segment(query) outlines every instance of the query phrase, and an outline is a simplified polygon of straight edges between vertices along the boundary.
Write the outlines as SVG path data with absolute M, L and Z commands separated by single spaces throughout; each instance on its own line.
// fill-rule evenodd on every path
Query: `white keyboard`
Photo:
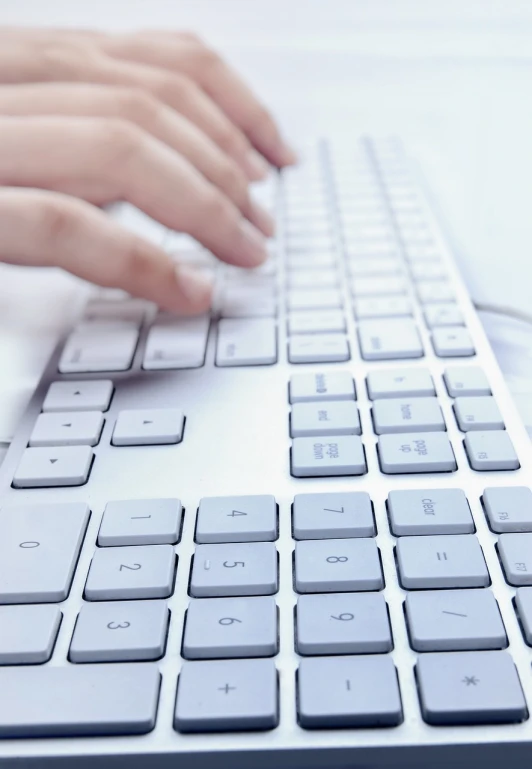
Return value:
M 530 447 L 483 332 L 434 217 L 397 142 L 364 140 L 341 154 L 322 142 L 301 166 L 273 179 L 258 192 L 278 216 L 278 234 L 267 263 L 253 273 L 220 264 L 191 241 L 125 207 L 116 215 L 181 258 L 217 271 L 214 317 L 175 318 L 142 301 L 104 290 L 95 295 L 51 360 L 0 471 L 0 767 L 97 767 L 264 768 L 481 766 L 485 769 L 522 769 L 532 763 L 532 504 Z

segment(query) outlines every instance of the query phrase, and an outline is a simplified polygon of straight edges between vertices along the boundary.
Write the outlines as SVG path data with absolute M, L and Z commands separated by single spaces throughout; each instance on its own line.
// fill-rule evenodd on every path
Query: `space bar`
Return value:
M 0 670 L 0 737 L 31 737 L 97 735 L 143 734 L 154 729 L 160 683 L 160 675 L 156 664 L 128 664 L 88 665 L 81 667 L 4 668 Z
M 218 324 L 218 334 L 216 356 L 216 365 L 220 367 L 270 365 L 277 362 L 277 336 L 275 320 L 271 318 L 246 318 L 242 319 L 221 319 Z

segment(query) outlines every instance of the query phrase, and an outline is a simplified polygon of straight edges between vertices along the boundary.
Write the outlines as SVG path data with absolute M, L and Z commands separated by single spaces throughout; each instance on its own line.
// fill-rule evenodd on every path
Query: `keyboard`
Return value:
M 215 301 L 210 316 L 178 318 L 115 290 L 95 290 L 66 338 L 59 344 L 34 395 L 0 471 L 0 767 L 95 767 L 266 768 L 276 763 L 284 769 L 473 766 L 522 768 L 532 763 L 532 506 L 530 444 L 415 169 L 398 140 L 362 140 L 344 149 L 323 141 L 310 148 L 300 166 L 279 173 L 257 188 L 257 196 L 276 213 L 278 228 L 265 264 L 251 272 L 223 264 L 185 235 L 169 231 L 128 206 L 118 206 L 112 215 L 183 260 L 216 273 Z

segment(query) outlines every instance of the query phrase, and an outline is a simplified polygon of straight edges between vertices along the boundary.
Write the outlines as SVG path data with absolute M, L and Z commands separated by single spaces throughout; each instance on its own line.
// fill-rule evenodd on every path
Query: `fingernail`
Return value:
M 211 299 L 214 280 L 212 274 L 189 267 L 185 265 L 176 265 L 176 275 L 181 291 L 191 304 L 201 305 L 202 309 Z
M 275 220 L 267 210 L 252 199 L 250 201 L 250 217 L 255 225 L 260 229 L 262 233 L 268 237 L 274 236 L 275 228 Z
M 240 242 L 240 246 L 239 251 L 242 255 L 247 263 L 243 266 L 253 267 L 262 264 L 267 258 L 266 241 L 262 234 L 246 219 L 241 219 L 239 224 Z
M 268 175 L 270 168 L 267 162 L 255 150 L 250 149 L 244 159 L 246 173 L 250 179 L 256 181 L 264 179 Z
M 282 149 L 282 165 L 295 165 L 298 161 L 298 156 L 294 149 L 293 149 L 285 142 L 283 142 Z

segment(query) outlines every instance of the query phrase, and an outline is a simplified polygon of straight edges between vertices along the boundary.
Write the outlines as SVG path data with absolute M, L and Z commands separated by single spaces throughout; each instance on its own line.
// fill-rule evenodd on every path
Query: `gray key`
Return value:
M 354 401 L 338 401 L 328 403 L 318 402 L 297 403 L 293 405 L 290 417 L 290 437 L 326 436 L 343 435 L 361 435 L 361 429 L 359 412 Z
M 467 329 L 462 326 L 451 326 L 447 327 L 438 327 L 433 330 L 432 339 L 434 350 L 438 357 L 467 357 L 475 355 L 475 349 L 470 335 Z
M 478 652 L 431 653 L 420 656 L 416 666 L 416 672 L 423 719 L 430 724 L 482 724 L 519 722 L 527 718 L 528 713 L 519 678 L 511 656 L 506 651 L 482 651 Z
M 396 550 L 400 580 L 403 587 L 409 589 L 451 588 L 484 587 L 490 584 L 490 579 L 480 544 L 475 535 L 437 535 L 422 537 L 402 537 L 397 541 Z
M 361 298 L 354 301 L 354 310 L 357 320 L 397 317 L 412 317 L 412 306 L 410 301 L 407 297 L 399 296 L 390 296 L 388 297 L 373 297 Z
M 188 608 L 183 639 L 183 656 L 188 659 L 259 657 L 274 656 L 278 650 L 278 623 L 275 599 L 269 596 L 238 598 L 208 598 L 191 601 Z
M 392 433 L 445 431 L 446 427 L 438 399 L 430 397 L 407 399 L 402 398 L 392 399 L 384 399 L 376 401 L 373 406 L 372 413 L 375 432 L 379 434 Z
M 0 670 L 0 736 L 5 737 L 36 737 L 98 735 L 142 734 L 150 732 L 155 725 L 160 683 L 160 675 L 157 665 L 133 663 L 125 666 L 120 664 L 54 667 L 6 668 Z
M 463 314 L 456 304 L 441 304 L 426 305 L 424 309 L 425 320 L 428 328 L 433 329 L 439 327 L 465 325 L 465 320 Z
M 483 589 L 475 590 L 459 590 L 425 591 L 406 594 L 405 607 L 411 645 L 414 650 L 422 652 L 433 651 L 457 651 L 495 649 L 507 647 L 507 637 L 497 602 L 491 591 Z
M 431 304 L 452 302 L 455 298 L 455 293 L 450 283 L 444 280 L 440 281 L 427 280 L 418 282 L 416 288 L 419 300 L 423 304 Z
M 401 261 L 393 257 L 383 257 L 385 258 L 365 259 L 354 259 L 350 260 L 348 267 L 351 275 L 356 278 L 383 277 L 388 277 L 397 275 L 402 272 L 402 268 Z
M 532 532 L 532 493 L 529 487 L 491 487 L 484 490 L 482 501 L 488 520 L 491 529 L 497 533 L 510 532 Z
M 223 544 L 207 544 L 196 546 L 190 584 L 190 595 L 196 597 L 267 595 L 274 594 L 278 589 L 278 575 L 277 552 L 273 543 L 254 543 Z
M 176 730 L 182 732 L 243 731 L 275 728 L 279 722 L 277 674 L 274 661 L 270 659 L 232 660 L 184 662 L 179 676 L 174 725 Z
M 102 412 L 86 412 L 69 412 L 43 413 L 38 416 L 29 441 L 29 446 L 74 446 L 78 445 L 95 446 L 99 441 L 104 422 Z
M 99 549 L 95 552 L 89 571 L 85 588 L 85 596 L 86 600 L 105 601 L 131 599 L 164 598 L 172 594 L 176 559 L 174 549 L 171 545 L 153 545 Z
M 441 432 L 388 434 L 379 436 L 378 449 L 381 471 L 388 474 L 448 472 L 457 470 L 456 461 L 450 441 L 446 434 Z
M 350 355 L 349 344 L 345 335 L 341 334 L 315 334 L 313 335 L 304 334 L 291 336 L 288 341 L 288 358 L 290 363 L 307 363 L 340 362 L 346 361 L 350 359 Z
M 120 446 L 175 444 L 182 440 L 184 425 L 184 416 L 182 411 L 178 409 L 150 409 L 148 410 L 124 410 L 119 412 L 112 438 L 112 445 Z
M 446 368 L 444 375 L 444 379 L 448 392 L 451 397 L 464 396 L 480 396 L 491 395 L 491 389 L 487 378 L 483 370 L 476 366 L 455 366 Z
M 468 534 L 476 531 L 468 502 L 463 491 L 459 489 L 422 489 L 420 490 L 399 490 L 390 492 L 388 498 L 388 511 L 392 533 L 396 536 L 449 534 Z
M 245 319 L 223 319 L 219 321 L 216 356 L 216 365 L 220 367 L 241 366 L 270 365 L 277 361 L 277 330 L 274 318 L 247 318 Z
M 87 446 L 76 446 L 72 447 L 33 447 L 25 449 L 18 466 L 13 477 L 13 485 L 17 488 L 26 488 L 76 486 L 82 485 L 87 482 L 94 455 L 92 449 Z
M 309 401 L 323 401 L 354 400 L 356 396 L 354 381 L 352 374 L 346 371 L 332 371 L 330 372 L 322 372 L 299 374 L 291 376 L 289 390 L 291 404 Z
M 378 547 L 373 539 L 359 538 L 346 539 L 310 540 L 296 542 L 295 553 L 295 584 L 297 592 L 306 593 L 341 592 L 380 590 L 384 585 Z
M 328 439 L 316 437 L 295 438 L 292 443 L 291 463 L 292 474 L 297 477 L 360 475 L 367 473 L 367 469 L 363 445 L 359 436 L 341 436 Z
M 346 328 L 345 318 L 343 312 L 339 310 L 324 310 L 320 311 L 302 311 L 289 313 L 288 318 L 288 331 L 290 335 L 301 334 L 332 333 L 339 332 L 345 332 Z
M 277 505 L 274 497 L 270 495 L 250 495 L 246 496 L 208 497 L 200 499 L 196 528 L 196 542 L 203 543 L 274 541 L 277 537 Z
M 532 647 L 532 587 L 519 587 L 516 592 L 515 603 L 523 634 L 527 644 Z
M 158 659 L 164 655 L 169 616 L 168 608 L 165 601 L 121 601 L 96 604 L 84 603 L 76 622 L 68 659 L 76 663 L 103 662 L 126 662 Z
M 496 402 L 494 398 L 490 396 L 477 396 L 473 397 L 457 397 L 454 404 L 454 410 L 457 422 L 460 429 L 465 432 L 472 430 L 505 430 L 505 425 L 503 419 Z
M 81 503 L 59 503 L 52 505 L 35 505 L 4 507 L 0 515 L 0 604 L 44 603 L 64 601 L 68 594 L 89 517 L 88 505 Z
M 375 400 L 383 398 L 412 397 L 426 397 L 435 395 L 434 383 L 428 369 L 420 368 L 413 369 L 397 369 L 374 371 L 367 375 L 367 386 L 370 399 Z
M 305 728 L 358 727 L 371 727 L 394 726 L 402 721 L 402 707 L 396 669 L 390 656 L 345 656 L 302 659 L 298 672 L 298 691 L 299 723 Z
M 402 318 L 396 318 L 387 320 L 364 320 L 359 322 L 358 329 L 358 335 L 361 355 L 364 360 L 390 360 L 395 359 L 418 358 L 422 357 L 424 353 L 422 344 L 417 327 L 413 320 Z
M 179 540 L 181 529 L 183 513 L 181 502 L 177 499 L 137 499 L 133 500 L 120 500 L 109 502 L 105 508 L 98 536 L 98 545 L 103 547 L 112 546 L 174 544 Z
M 466 434 L 464 443 L 471 466 L 474 470 L 481 471 L 506 470 L 515 470 L 519 468 L 520 464 L 511 440 L 506 431 L 492 430 L 494 431 L 471 431 Z
M 320 309 L 335 309 L 342 306 L 342 298 L 340 292 L 336 289 L 319 289 L 317 290 L 289 290 L 287 293 L 287 303 L 289 311 Z
M 0 606 L 0 665 L 39 664 L 46 662 L 50 659 L 54 647 L 62 616 L 58 607 L 51 605 L 31 605 L 27 606 Z
M 88 380 L 86 381 L 61 381 L 51 383 L 42 406 L 43 412 L 86 411 L 106 411 L 109 407 L 113 391 L 113 383 L 109 380 Z
M 318 595 L 303 595 L 298 598 L 297 609 L 296 644 L 298 653 L 304 655 L 349 654 L 378 653 L 390 651 L 393 646 L 386 604 L 382 593 L 335 593 Z
M 356 276 L 351 283 L 352 293 L 356 299 L 367 297 L 402 295 L 406 293 L 406 285 L 403 276 L 379 277 L 360 277 Z
M 517 586 L 524 585 L 532 585 L 532 533 L 508 533 L 499 535 L 498 542 L 498 551 L 504 571 L 506 579 L 509 584 Z
M 293 537 L 298 540 L 313 539 L 326 539 L 360 537 L 372 537 L 376 534 L 372 505 L 369 495 L 365 492 L 341 492 L 337 493 L 299 494 L 294 497 L 293 510 Z

